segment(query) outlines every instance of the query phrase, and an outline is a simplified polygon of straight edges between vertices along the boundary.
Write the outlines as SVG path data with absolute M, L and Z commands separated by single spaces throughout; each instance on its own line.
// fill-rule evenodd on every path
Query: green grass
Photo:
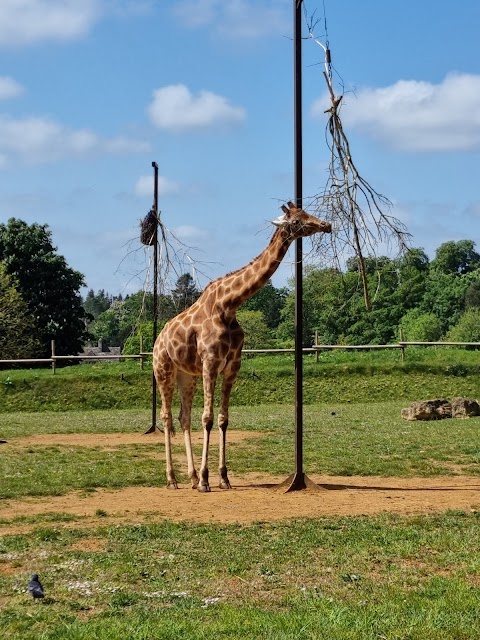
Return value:
M 376 402 L 399 399 L 406 401 L 437 396 L 455 396 L 480 397 L 480 362 L 478 352 L 449 348 L 428 349 L 412 348 L 402 363 L 399 352 L 323 352 L 317 364 L 314 356 L 305 356 L 304 361 L 304 404 L 328 402 L 333 398 L 338 402 Z M 147 365 L 142 372 L 137 364 L 128 362 L 117 364 L 87 364 L 58 369 L 55 375 L 47 369 L 0 371 L 0 412 L 31 411 L 49 411 L 147 408 L 151 400 L 151 369 Z M 287 355 L 245 357 L 231 400 L 232 405 L 244 405 L 293 402 L 294 386 L 293 381 L 294 371 L 293 356 Z M 202 405 L 201 393 L 196 393 L 196 406 Z
M 219 636 L 234 639 L 355 639 L 402 638 L 425 640 L 477 638 L 479 625 L 480 515 L 457 512 L 427 517 L 323 518 L 275 524 L 259 523 L 248 526 L 193 525 L 164 522 L 139 526 L 100 527 L 94 530 L 68 529 L 40 526 L 29 536 L 7 536 L 0 541 L 0 566 L 10 570 L 0 574 L 0 634 L 5 638 L 54 640 L 106 639 L 188 638 L 194 640 Z M 45 602 L 33 603 L 25 592 L 29 573 L 35 569 L 43 579 L 47 595 Z
M 27 640 L 205 639 L 213 637 L 253 640 L 394 640 L 459 640 L 480 637 L 480 513 L 456 511 L 430 516 L 329 517 L 274 523 L 258 522 L 252 525 L 196 525 L 163 521 L 137 525 L 111 525 L 105 510 L 97 509 L 98 528 L 82 528 L 83 517 L 60 512 L 0 520 L 0 628 L 0 637 Z M 418 350 L 417 360 L 409 350 L 403 365 L 398 353 L 325 353 L 316 365 L 314 358 L 305 358 L 304 459 L 307 473 L 401 476 L 449 474 L 452 464 L 461 465 L 464 473 L 480 474 L 480 418 L 413 423 L 400 419 L 400 409 L 413 399 L 459 395 L 480 397 L 480 373 L 476 351 Z M 164 485 L 163 445 L 146 442 L 108 448 L 52 445 L 14 445 L 15 438 L 37 434 L 142 433 L 150 424 L 149 400 L 151 372 L 131 364 L 91 365 L 52 371 L 0 371 L 0 437 L 10 442 L 0 448 L 0 497 L 53 496 L 75 490 Z M 233 475 L 252 472 L 288 474 L 293 467 L 293 358 L 278 356 L 246 359 L 230 415 L 231 428 L 252 431 L 252 438 L 228 446 L 229 466 Z M 48 596 L 43 602 L 33 602 L 26 591 L 29 574 L 39 572 Z M 29 535 L 5 534 L 11 526 L 29 526 Z M 174 451 L 183 456 L 183 437 L 175 437 Z M 194 413 L 195 430 L 200 424 L 200 398 Z

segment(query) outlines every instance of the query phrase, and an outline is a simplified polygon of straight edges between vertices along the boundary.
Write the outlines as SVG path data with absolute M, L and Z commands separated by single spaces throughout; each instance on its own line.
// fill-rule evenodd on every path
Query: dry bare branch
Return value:
M 313 19 L 309 25 L 309 37 L 324 50 L 325 58 L 323 75 L 325 79 L 330 99 L 330 107 L 324 112 L 329 114 L 326 129 L 326 141 L 330 153 L 327 182 L 323 191 L 315 196 L 315 208 L 318 216 L 332 223 L 333 232 L 329 238 L 320 238 L 323 253 L 327 253 L 325 243 L 330 242 L 330 252 L 336 261 L 340 263 L 340 256 L 353 253 L 357 258 L 359 273 L 362 283 L 366 308 L 370 310 L 371 304 L 365 264 L 365 256 L 376 256 L 376 251 L 380 244 L 390 245 L 395 244 L 400 253 L 407 249 L 410 235 L 401 221 L 391 214 L 392 203 L 387 197 L 376 191 L 362 175 L 353 160 L 349 142 L 340 117 L 343 93 L 337 96 L 333 88 L 331 57 L 329 47 L 321 43 L 312 32 Z

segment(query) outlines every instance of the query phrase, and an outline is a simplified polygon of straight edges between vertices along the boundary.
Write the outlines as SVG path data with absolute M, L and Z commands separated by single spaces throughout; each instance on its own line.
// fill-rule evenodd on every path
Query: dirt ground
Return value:
M 345 477 L 311 475 L 315 488 L 287 493 L 279 484 L 286 478 L 266 475 L 250 474 L 246 476 L 236 476 L 233 469 L 229 475 L 233 488 L 229 492 L 215 487 L 212 473 L 212 491 L 208 494 L 201 494 L 187 486 L 172 491 L 162 487 L 130 487 L 119 490 L 100 489 L 88 493 L 75 491 L 62 496 L 16 500 L 5 500 L 0 503 L 0 518 L 6 520 L 24 516 L 53 513 L 67 513 L 81 518 L 75 522 L 59 523 L 55 526 L 92 526 L 115 523 L 119 524 L 151 522 L 163 519 L 207 523 L 250 523 L 256 521 L 269 521 L 305 517 L 361 515 L 370 515 L 386 512 L 405 514 L 433 513 L 451 509 L 480 510 L 480 478 L 460 474 L 462 469 L 455 469 L 456 475 L 430 478 Z M 2 446 L 2 453 L 9 447 L 42 445 L 87 446 L 114 449 L 126 444 L 163 442 L 163 435 L 121 434 L 47 434 L 12 440 Z M 33 525 L 14 524 L 1 526 L 0 533 L 20 533 L 29 531 Z M 229 439 L 232 443 L 261 434 L 232 430 Z

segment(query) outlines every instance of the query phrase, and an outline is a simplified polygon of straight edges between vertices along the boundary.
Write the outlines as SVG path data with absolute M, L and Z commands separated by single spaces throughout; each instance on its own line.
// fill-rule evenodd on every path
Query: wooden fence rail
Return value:
M 403 362 L 405 354 L 405 349 L 409 347 L 428 347 L 432 346 L 439 347 L 449 347 L 453 346 L 462 347 L 473 347 L 480 348 L 480 342 L 451 342 L 401 341 L 393 344 L 375 345 L 335 345 L 319 344 L 315 343 L 312 347 L 302 349 L 303 353 L 315 353 L 317 362 L 322 351 L 337 350 L 368 350 L 391 349 L 401 349 Z M 143 369 L 146 358 L 152 356 L 152 352 L 142 352 L 138 354 L 120 355 L 122 354 L 110 355 L 82 355 L 68 356 L 56 355 L 54 341 L 52 341 L 52 354 L 50 358 L 28 359 L 0 359 L 0 365 L 9 364 L 50 364 L 54 373 L 58 361 L 122 361 L 128 359 L 135 359 L 140 361 L 140 366 Z M 285 348 L 281 349 L 244 349 L 242 354 L 283 353 L 295 353 L 295 348 Z

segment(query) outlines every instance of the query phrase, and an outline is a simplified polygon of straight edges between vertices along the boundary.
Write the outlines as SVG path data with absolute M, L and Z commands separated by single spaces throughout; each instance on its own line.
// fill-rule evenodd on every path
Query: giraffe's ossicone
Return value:
M 203 492 L 210 492 L 208 465 L 209 442 L 214 420 L 214 395 L 217 378 L 222 375 L 221 399 L 218 413 L 219 443 L 219 487 L 226 489 L 231 488 L 227 473 L 225 448 L 230 394 L 240 368 L 243 343 L 243 332 L 236 319 L 236 311 L 241 304 L 262 288 L 277 269 L 292 242 L 297 238 L 310 236 L 319 232 L 331 232 L 331 224 L 311 216 L 290 202 L 282 207 L 284 214 L 272 222 L 277 228 L 265 250 L 246 266 L 210 283 L 193 305 L 166 323 L 155 343 L 153 353 L 153 367 L 161 399 L 161 415 L 165 436 L 166 470 L 168 488 L 178 488 L 172 462 L 171 437 L 173 432 L 172 411 L 172 400 L 175 388 L 178 387 L 180 399 L 179 421 L 184 435 L 189 476 L 192 486 Z M 190 435 L 192 403 L 198 377 L 203 379 L 204 403 L 202 422 L 204 435 L 202 457 L 199 478 L 194 462 Z

